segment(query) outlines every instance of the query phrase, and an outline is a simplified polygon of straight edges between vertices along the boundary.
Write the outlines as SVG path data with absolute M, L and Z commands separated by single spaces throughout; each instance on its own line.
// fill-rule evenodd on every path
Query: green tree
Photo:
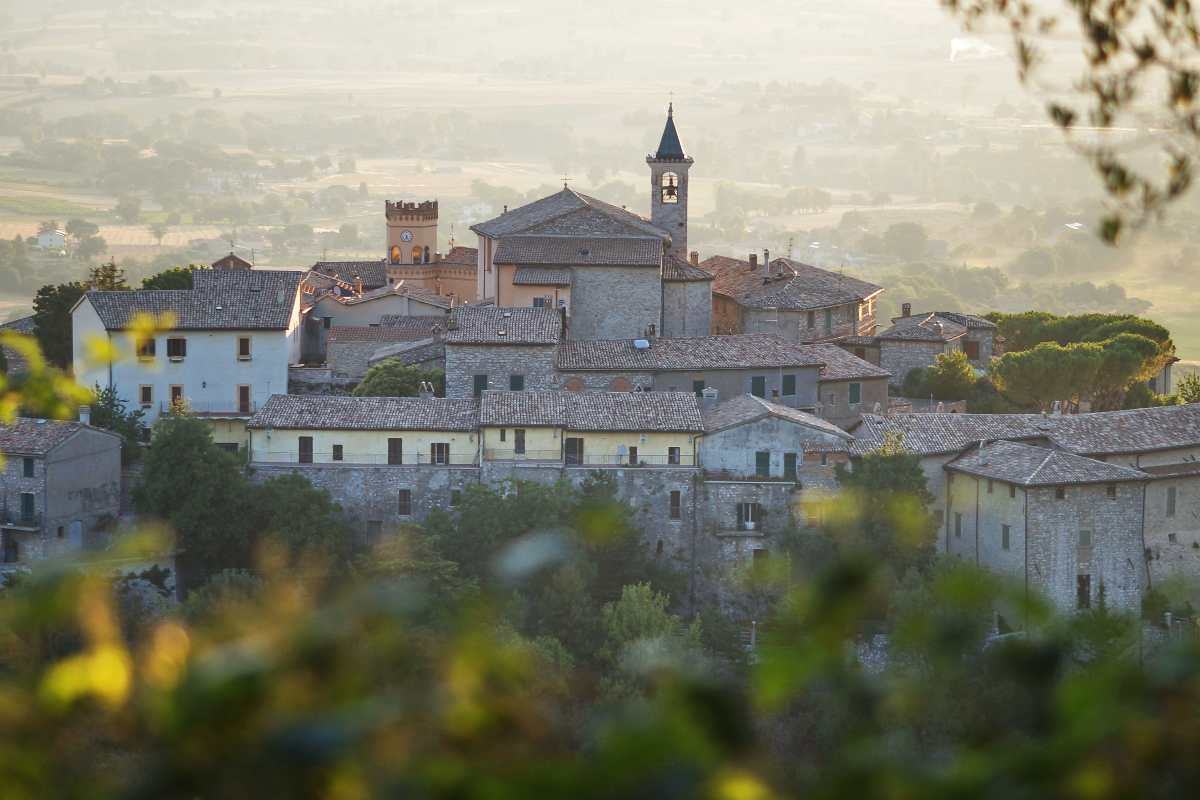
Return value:
M 78 218 L 73 218 L 67 221 L 65 228 L 66 233 L 78 241 L 99 235 L 99 227 L 95 224 L 86 220 Z
M 141 454 L 141 438 L 143 426 L 144 411 L 140 408 L 128 411 L 127 404 L 120 397 L 115 387 L 111 386 L 103 388 L 97 385 L 93 388 L 94 396 L 90 411 L 90 421 L 92 425 L 115 432 L 123 438 L 122 461 L 127 464 L 139 459 Z
M 55 286 L 49 285 L 41 287 L 36 293 L 33 304 L 34 312 L 34 334 L 43 353 L 50 363 L 65 369 L 72 364 L 72 331 L 71 310 L 88 288 L 87 284 L 75 282 Z
M 249 566 L 252 544 L 250 538 L 255 511 L 252 507 L 249 488 L 236 459 L 214 445 L 208 423 L 184 414 L 161 417 L 154 425 L 152 442 L 146 454 L 142 483 L 134 490 L 134 500 L 139 513 L 165 520 L 174 529 L 184 556 L 209 574 L 227 568 Z
M 118 267 L 114 261 L 109 261 L 89 270 L 88 284 L 96 290 L 107 291 L 129 290 L 130 286 L 126 283 L 124 270 Z
M 136 224 L 140 218 L 141 212 L 141 202 L 136 196 L 126 195 L 119 198 L 117 205 L 113 208 L 114 213 L 119 219 L 127 224 Z
M 388 358 L 369 368 L 363 379 L 355 388 L 353 394 L 360 397 L 373 396 L 412 397 L 418 395 L 422 383 L 426 382 L 432 385 L 437 396 L 444 396 L 444 372 L 436 369 L 426 369 L 405 365 L 399 358 Z
M 38 232 L 40 234 L 53 232 L 59 229 L 59 224 L 57 220 L 45 220 L 39 223 Z
M 314 487 L 306 477 L 293 473 L 272 478 L 251 487 L 250 504 L 255 513 L 252 528 L 256 536 L 263 536 L 282 543 L 294 558 L 309 555 L 320 556 L 342 566 L 350 554 L 351 534 L 340 508 L 332 499 L 327 490 Z
M 923 258 L 926 254 L 928 246 L 928 237 L 924 227 L 917 223 L 906 222 L 891 224 L 883 234 L 883 244 L 887 252 L 904 261 L 913 261 Z
M 143 279 L 142 284 L 142 289 L 154 289 L 158 290 L 171 289 L 193 289 L 193 270 L 199 267 L 194 266 L 178 267 L 167 269 Z
M 975 386 L 975 372 L 963 350 L 956 350 L 948 353 L 938 354 L 934 363 L 926 372 L 925 378 L 934 398 L 940 400 L 959 400 L 968 398 Z
M 107 249 L 107 242 L 102 237 L 96 236 L 88 236 L 78 240 L 74 252 L 74 257 L 81 261 L 88 261 L 104 253 Z
M 1178 380 L 1176 390 L 1177 394 L 1184 403 L 1200 403 L 1200 372 L 1193 372 L 1193 373 L 1185 375 Z
M 647 582 L 623 587 L 620 598 L 605 605 L 602 610 L 601 623 L 604 634 L 603 655 L 610 668 L 602 689 L 609 698 L 634 696 L 649 689 L 652 684 L 648 679 L 654 672 L 665 668 L 686 669 L 699 669 L 703 659 L 700 624 L 698 620 L 688 625 L 669 611 L 670 597 L 656 592 Z

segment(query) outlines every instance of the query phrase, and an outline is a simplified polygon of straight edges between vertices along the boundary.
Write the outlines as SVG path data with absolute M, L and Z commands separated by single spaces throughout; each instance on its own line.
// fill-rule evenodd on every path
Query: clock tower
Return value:
M 387 263 L 396 265 L 427 264 L 434 262 L 437 249 L 438 200 L 419 202 L 385 201 L 385 209 L 387 232 Z

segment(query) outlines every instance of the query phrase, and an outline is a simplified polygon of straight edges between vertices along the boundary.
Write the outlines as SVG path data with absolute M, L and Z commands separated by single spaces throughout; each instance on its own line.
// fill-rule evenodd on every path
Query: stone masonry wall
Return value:
M 524 375 L 526 391 L 539 391 L 559 388 L 554 367 L 556 348 L 552 345 L 446 345 L 446 397 L 451 398 L 469 398 L 474 396 L 474 375 L 485 373 L 488 377 L 488 389 L 508 390 L 510 377 L 515 374 Z
M 662 283 L 663 297 L 663 310 L 662 335 L 668 337 L 691 337 L 708 335 L 711 329 L 713 305 L 711 291 L 711 281 L 667 281 Z
M 617 339 L 642 337 L 649 325 L 660 328 L 662 319 L 661 278 L 656 267 L 630 267 L 590 266 L 573 268 L 573 282 L 571 300 L 570 337 L 574 339 Z
M 1192 578 L 1200 574 L 1200 474 L 1193 474 L 1158 478 L 1147 484 L 1145 507 L 1145 536 L 1152 584 L 1157 584 L 1173 576 Z M 1169 498 L 1173 489 L 1174 507 L 1170 507 Z
M 959 349 L 957 345 L 949 346 L 940 342 L 908 341 L 885 340 L 880 343 L 880 366 L 892 373 L 891 381 L 894 386 L 901 386 L 910 371 L 919 368 L 926 368 L 932 365 L 939 354 L 954 349 Z

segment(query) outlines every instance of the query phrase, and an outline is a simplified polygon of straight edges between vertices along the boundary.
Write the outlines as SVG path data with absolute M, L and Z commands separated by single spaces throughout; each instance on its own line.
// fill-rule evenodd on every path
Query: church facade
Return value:
M 696 267 L 696 258 L 687 252 L 688 173 L 694 161 L 683 152 L 670 107 L 658 150 L 647 157 L 651 187 L 651 214 L 650 219 L 565 187 L 561 191 L 471 227 L 479 237 L 476 296 L 500 306 L 556 307 L 567 314 L 571 339 L 620 339 L 662 335 L 707 335 L 711 326 L 711 275 Z

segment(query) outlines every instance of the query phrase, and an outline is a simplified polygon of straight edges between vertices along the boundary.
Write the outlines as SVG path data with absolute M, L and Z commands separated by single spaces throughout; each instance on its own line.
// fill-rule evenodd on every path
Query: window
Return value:
M 1010 484 L 1008 488 L 1009 498 L 1016 498 L 1016 488 L 1015 484 Z
M 323 317 L 322 320 L 322 327 L 327 330 L 332 327 L 332 317 Z
M 537 308 L 542 308 L 547 307 L 548 298 L 544 297 L 536 297 L 532 299 L 532 307 Z
M 1176 487 L 1168 487 L 1166 498 L 1166 516 L 1174 516 L 1176 512 Z
M 449 464 L 449 443 L 431 443 L 430 448 L 430 463 L 437 465 L 445 465 Z
M 506 433 L 507 433 L 506 429 L 500 429 L 499 434 L 499 439 L 502 443 L 506 441 Z
M 962 512 L 955 512 L 954 517 L 954 533 L 957 538 L 961 538 L 962 530 Z
M 1109 499 L 1115 499 L 1117 496 L 1117 489 L 1116 485 L 1108 485 L 1106 488 L 1106 494 Z
M 790 479 L 796 477 L 798 460 L 798 455 L 795 453 L 784 453 L 784 476 Z
M 668 465 L 681 465 L 681 449 L 678 447 L 668 447 Z
M 459 505 L 461 500 L 461 489 L 452 489 L 450 493 L 450 506 L 455 507 Z
M 1001 526 L 1001 543 L 1002 549 L 1006 551 L 1010 550 L 1010 539 L 1011 531 L 1009 525 L 1006 524 Z
M 751 382 L 751 393 L 755 396 L 765 399 L 766 397 L 766 380 L 765 376 L 753 376 Z
M 1173 533 L 1168 533 L 1168 539 L 1169 543 L 1177 543 L 1177 534 Z
M 832 332 L 833 322 L 833 314 L 832 309 L 826 309 L 824 312 L 824 326 L 827 333 Z
M 1091 607 L 1091 576 L 1086 574 L 1077 575 L 1077 609 L 1083 610 Z
M 251 360 L 251 337 L 239 337 L 237 355 L 238 360 Z
M 252 412 L 251 389 L 250 385 L 238 385 L 237 391 L 238 412 L 242 414 L 249 414 Z
M 181 360 L 186 357 L 186 339 L 182 338 L 167 338 L 167 348 L 168 358 L 174 360 Z
M 387 456 L 389 465 L 399 465 L 403 464 L 403 438 L 388 438 L 387 443 Z
M 21 518 L 23 522 L 32 522 L 35 516 L 35 494 L 28 492 L 24 492 L 20 494 L 20 508 Z
M 808 311 L 806 318 L 806 327 L 811 330 L 815 328 L 815 311 Z
M 737 524 L 739 530 L 755 530 L 761 518 L 761 507 L 758 503 L 750 502 L 737 503 Z
M 525 429 L 514 429 L 514 452 L 519 455 L 524 455 L 526 452 L 526 433 Z
M 397 512 L 399 516 L 411 516 L 412 512 L 412 495 L 410 489 L 400 489 L 398 492 L 398 505 Z
M 1065 487 L 1061 486 L 1055 487 L 1055 495 L 1056 499 L 1060 500 L 1065 499 Z
M 150 385 L 141 385 L 139 388 L 139 402 L 142 407 L 148 407 L 152 405 L 153 401 L 153 387 Z
M 184 387 L 181 385 L 171 385 L 169 389 L 170 395 L 170 401 L 173 406 L 183 403 L 184 399 Z
M 154 358 L 156 354 L 156 339 L 149 338 L 138 341 L 136 345 L 136 350 L 137 358 L 141 360 L 150 360 Z
M 992 495 L 994 486 L 994 482 L 992 479 L 988 479 L 987 484 L 987 493 Z
M 485 374 L 478 374 L 473 376 L 473 391 L 476 398 L 480 397 L 483 391 L 487 389 L 488 385 L 488 376 Z
M 823 452 L 820 456 L 820 463 L 823 467 L 828 465 L 828 454 Z
M 512 374 L 509 379 L 509 391 L 523 391 L 525 388 L 525 376 L 522 374 Z
M 769 477 L 770 473 L 770 451 L 758 451 L 755 456 L 756 470 L 756 476 L 761 477 Z
M 638 446 L 630 446 L 628 453 L 628 463 L 635 466 L 638 462 Z
M 300 436 L 298 439 L 298 457 L 299 463 L 313 463 L 313 437 L 309 436 Z
M 238 453 L 239 447 L 235 441 L 231 443 L 215 443 L 217 448 L 225 452 L 235 455 Z
M 343 445 L 339 444 L 334 444 L 332 447 L 332 460 L 338 462 L 343 461 L 344 454 Z
M 702 397 L 704 389 L 706 388 L 706 384 L 704 380 L 693 380 L 692 385 L 694 394 L 698 397 Z
M 782 394 L 785 396 L 792 396 L 796 395 L 796 376 L 793 374 L 787 374 L 783 376 L 782 383 Z
M 661 179 L 661 199 L 663 204 L 674 204 L 678 202 L 678 197 L 679 179 L 677 174 L 673 172 L 663 172 Z
M 564 445 L 565 449 L 565 459 L 567 465 L 582 465 L 584 456 L 584 440 L 581 438 L 572 437 L 565 439 Z
M 30 478 L 34 477 L 35 471 L 35 463 L 33 458 L 29 457 L 25 457 L 22 459 L 23 467 L 23 477 Z
M 670 492 L 669 499 L 669 511 L 670 519 L 681 520 L 681 491 L 675 490 Z
M 968 359 L 974 361 L 979 360 L 980 354 L 980 349 L 979 342 L 975 341 L 965 341 L 963 344 L 963 349 Z
M 664 549 L 664 542 L 660 539 L 656 541 L 655 554 L 657 556 L 662 556 Z
M 1078 548 L 1090 548 L 1092 545 L 1092 530 L 1080 530 L 1078 537 Z
M 848 402 L 851 404 L 857 404 L 861 402 L 861 383 L 849 383 Z
M 58 526 L 56 532 L 56 536 L 59 540 L 65 538 L 65 526 Z
M 421 261 L 423 252 L 422 247 L 418 245 L 414 245 L 411 250 L 411 264 L 419 264 Z

